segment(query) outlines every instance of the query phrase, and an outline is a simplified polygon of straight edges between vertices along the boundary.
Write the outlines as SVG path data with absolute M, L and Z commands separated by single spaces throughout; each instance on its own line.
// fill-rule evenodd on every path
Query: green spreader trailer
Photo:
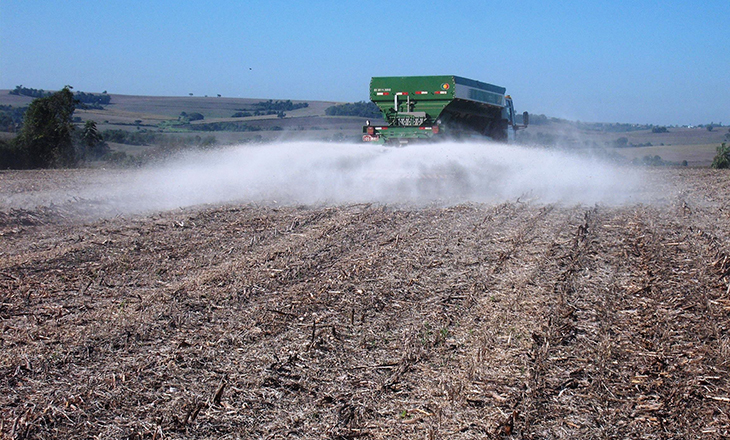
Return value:
M 507 142 L 518 128 L 526 127 L 529 119 L 527 112 L 523 112 L 523 125 L 516 124 L 512 100 L 504 87 L 456 76 L 411 76 L 407 77 L 372 77 L 370 85 L 370 98 L 381 110 L 386 124 L 367 122 L 363 129 L 363 141 L 383 144 L 398 145 L 421 141 L 433 141 L 441 139 L 461 139 L 482 136 L 500 142 Z

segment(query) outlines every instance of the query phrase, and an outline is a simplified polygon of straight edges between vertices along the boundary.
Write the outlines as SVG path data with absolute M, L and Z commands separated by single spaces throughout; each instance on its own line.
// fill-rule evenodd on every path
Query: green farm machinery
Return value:
M 511 97 L 505 94 L 506 88 L 457 76 L 412 76 L 408 77 L 373 77 L 370 84 L 370 99 L 380 108 L 386 124 L 369 122 L 363 128 L 363 141 L 389 145 L 401 145 L 413 142 L 449 139 L 468 139 L 476 137 L 485 137 L 500 142 L 507 142 L 518 128 L 526 127 L 529 119 L 527 112 L 523 113 L 523 123 L 518 125 L 515 120 L 515 113 Z

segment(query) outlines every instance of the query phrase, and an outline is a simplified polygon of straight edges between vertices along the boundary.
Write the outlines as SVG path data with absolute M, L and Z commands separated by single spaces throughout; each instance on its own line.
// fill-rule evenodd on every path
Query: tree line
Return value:
M 284 111 L 270 110 L 257 110 L 252 112 L 248 111 L 238 111 L 231 116 L 233 118 L 238 118 L 255 116 L 272 115 L 276 114 L 279 118 L 283 118 L 287 115 Z
M 237 111 L 230 117 L 236 118 L 256 116 L 271 115 L 275 114 L 280 118 L 284 118 L 286 115 L 285 111 L 290 111 L 302 108 L 306 108 L 310 105 L 306 102 L 298 103 L 294 103 L 290 100 L 281 101 L 267 100 L 252 104 L 249 108 L 234 109 Z
M 382 114 L 377 105 L 372 102 L 359 101 L 359 102 L 342 104 L 328 107 L 325 111 L 325 114 L 329 116 L 352 116 L 368 118 L 382 118 Z
M 9 91 L 9 95 L 26 96 L 36 98 L 42 98 L 50 96 L 54 92 L 47 92 L 42 89 L 27 88 L 20 85 L 16 86 L 14 90 Z
M 106 91 L 100 94 L 95 94 L 78 91 L 74 94 L 74 98 L 80 103 L 90 105 L 96 105 L 98 106 L 111 104 L 111 96 L 106 93 Z M 27 88 L 19 85 L 14 89 L 9 91 L 9 95 L 26 96 L 36 98 L 44 98 L 49 97 L 56 92 L 46 91 L 42 89 Z
M 291 100 L 281 101 L 267 100 L 269 101 L 261 101 L 252 105 L 253 110 L 266 111 L 290 111 L 302 108 L 306 108 L 310 105 L 306 102 L 293 104 Z M 242 111 L 245 111 L 249 109 L 239 109 Z

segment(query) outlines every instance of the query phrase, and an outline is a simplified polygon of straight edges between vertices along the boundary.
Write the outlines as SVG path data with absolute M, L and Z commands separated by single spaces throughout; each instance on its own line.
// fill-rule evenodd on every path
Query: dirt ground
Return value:
M 574 438 L 718 439 L 730 437 L 730 173 L 686 168 L 654 172 L 665 198 L 655 204 L 572 206 L 514 201 L 496 204 L 412 208 L 371 204 L 320 207 L 247 205 L 207 206 L 165 212 L 96 219 L 79 215 L 73 206 L 53 205 L 31 209 L 0 207 L 0 438 L 174 439 L 179 438 L 356 438 L 371 439 Z M 2 188 L 18 193 L 72 185 L 67 174 L 11 172 L 0 176 Z

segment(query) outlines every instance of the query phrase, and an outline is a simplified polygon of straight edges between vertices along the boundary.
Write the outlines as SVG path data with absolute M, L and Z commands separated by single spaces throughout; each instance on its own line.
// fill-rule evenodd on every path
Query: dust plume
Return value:
M 292 142 L 255 146 L 238 146 L 212 151 L 189 153 L 161 165 L 115 174 L 113 178 L 60 195 L 68 200 L 76 199 L 91 200 L 121 212 L 139 212 L 168 209 L 203 204 L 240 203 L 315 204 L 324 205 L 368 202 L 414 206 L 435 205 L 451 205 L 470 202 L 487 203 L 521 200 L 543 203 L 592 204 L 618 204 L 638 201 L 641 177 L 636 170 L 558 151 L 490 143 L 441 143 L 393 148 L 368 145 L 313 142 Z

